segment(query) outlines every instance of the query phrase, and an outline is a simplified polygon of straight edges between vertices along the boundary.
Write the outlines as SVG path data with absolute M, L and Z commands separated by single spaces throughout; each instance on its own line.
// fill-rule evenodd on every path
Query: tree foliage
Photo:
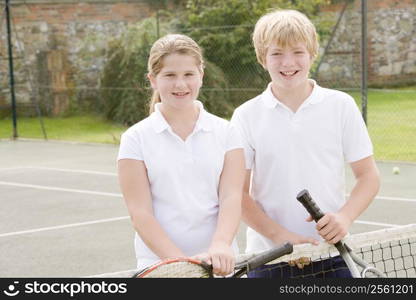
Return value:
M 296 9 L 306 14 L 315 23 L 319 36 L 325 38 L 329 33 L 332 24 L 318 16 L 321 6 L 330 2 L 329 0 L 310 0 L 306 1 L 296 0 L 229 0 L 225 1 L 219 0 L 188 0 L 181 21 L 177 25 L 179 29 L 193 37 L 204 49 L 206 58 L 222 69 L 225 73 L 232 87 L 239 88 L 249 87 L 263 89 L 269 80 L 268 75 L 257 62 L 251 38 L 255 23 L 265 13 L 277 8 Z M 234 106 L 242 102 L 241 94 L 235 93 L 231 101 Z
M 148 53 L 153 42 L 157 38 L 154 19 L 146 19 L 135 26 L 129 26 L 125 33 L 119 38 L 111 41 L 107 57 L 107 62 L 102 73 L 101 82 L 101 105 L 102 111 L 108 119 L 116 121 L 127 125 L 131 125 L 146 116 L 148 109 L 147 103 L 150 95 L 146 74 Z
M 146 117 L 149 109 L 148 105 L 152 91 L 149 83 L 146 77 L 147 71 L 147 63 L 151 46 L 158 38 L 158 32 L 155 18 L 148 18 L 138 23 L 129 27 L 121 37 L 113 40 L 110 44 L 107 58 L 107 62 L 102 73 L 100 90 L 101 92 L 101 110 L 109 120 L 113 120 L 126 125 L 131 125 Z M 227 94 L 228 85 L 222 70 L 209 61 L 205 61 L 204 81 L 210 88 L 202 89 L 200 95 L 200 99 L 204 104 L 208 111 L 220 116 L 228 116 L 231 114 L 233 107 L 221 100 L 220 95 Z M 164 18 L 159 21 L 159 34 L 162 36 L 172 31 L 170 22 Z
M 230 117 L 234 107 L 262 91 L 270 79 L 267 73 L 257 62 L 251 39 L 253 28 L 260 16 L 269 11 L 278 8 L 287 8 L 299 10 L 307 15 L 316 26 L 321 41 L 329 35 L 333 22 L 322 18 L 319 14 L 321 5 L 329 4 L 331 0 L 310 0 L 306 1 L 296 0 L 183 0 L 169 1 L 161 0 L 152 2 L 159 10 L 156 17 L 146 19 L 129 28 L 121 38 L 113 41 L 109 51 L 108 60 L 103 73 L 101 89 L 102 95 L 102 110 L 108 118 L 129 125 L 147 116 L 148 106 L 151 90 L 146 78 L 148 53 L 153 42 L 161 35 L 168 33 L 181 33 L 189 35 L 196 40 L 203 49 L 206 65 L 203 88 L 201 90 L 200 97 L 208 111 L 223 117 Z M 177 4 L 177 11 L 172 9 L 172 4 Z

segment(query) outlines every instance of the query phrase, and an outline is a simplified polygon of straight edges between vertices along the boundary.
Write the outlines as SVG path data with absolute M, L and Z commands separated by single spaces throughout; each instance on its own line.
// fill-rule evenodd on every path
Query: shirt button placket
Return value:
M 185 152 L 184 150 L 185 156 L 185 163 L 190 164 L 194 163 L 193 162 L 193 155 L 192 146 L 189 138 L 184 144 Z
M 293 131 L 297 132 L 299 130 L 300 126 L 300 111 L 295 112 L 297 113 L 292 114 L 291 119 L 291 126 L 293 130 Z

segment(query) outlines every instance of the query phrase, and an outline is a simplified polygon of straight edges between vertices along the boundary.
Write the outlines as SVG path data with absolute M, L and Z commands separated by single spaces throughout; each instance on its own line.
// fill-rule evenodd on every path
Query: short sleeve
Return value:
M 229 123 L 228 126 L 227 134 L 226 139 L 226 152 L 232 150 L 240 148 L 243 149 L 243 145 L 242 140 L 240 133 L 236 127 L 233 124 Z
M 128 159 L 143 160 L 142 147 L 140 140 L 138 136 L 133 135 L 133 132 L 128 130 L 124 133 L 123 133 L 121 137 L 119 151 L 118 155 L 117 160 L 124 159 Z
M 367 128 L 362 116 L 357 106 L 352 98 L 347 103 L 346 108 L 343 132 L 343 148 L 345 160 L 349 163 L 354 162 L 367 157 L 373 155 L 373 148 L 371 140 L 369 136 Z
M 240 135 L 245 155 L 245 161 L 246 169 L 252 169 L 254 162 L 255 153 L 254 149 L 251 145 L 250 141 L 250 137 L 247 126 L 243 125 L 246 124 L 241 119 L 241 117 L 239 113 L 237 108 L 237 110 L 235 110 L 231 120 L 231 124 L 236 128 Z

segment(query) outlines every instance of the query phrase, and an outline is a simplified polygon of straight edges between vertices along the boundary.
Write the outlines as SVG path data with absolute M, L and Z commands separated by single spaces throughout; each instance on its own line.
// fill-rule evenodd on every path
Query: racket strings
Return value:
M 142 278 L 207 278 L 211 277 L 209 270 L 203 266 L 199 264 L 194 263 L 185 261 L 179 261 L 177 262 L 173 262 L 160 265 L 154 268 L 150 269 L 143 273 Z

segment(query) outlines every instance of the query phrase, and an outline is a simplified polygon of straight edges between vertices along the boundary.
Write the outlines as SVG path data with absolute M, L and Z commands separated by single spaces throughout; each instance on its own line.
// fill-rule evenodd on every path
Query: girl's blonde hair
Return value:
M 159 73 L 163 67 L 163 59 L 168 55 L 175 53 L 179 54 L 188 55 L 194 57 L 199 68 L 201 73 L 203 72 L 204 64 L 202 53 L 202 50 L 196 42 L 188 36 L 180 34 L 169 34 L 161 38 L 156 41 L 151 48 L 149 57 L 148 62 L 148 74 L 154 77 L 156 77 Z M 151 98 L 149 112 L 150 115 L 154 110 L 155 104 L 161 102 L 160 95 L 155 89 Z
M 317 57 L 319 46 L 318 39 L 315 27 L 305 14 L 295 10 L 276 10 L 262 16 L 256 24 L 253 34 L 253 42 L 258 62 L 265 67 L 267 49 L 274 44 L 280 47 L 293 46 L 297 43 L 305 43 L 307 50 L 313 59 Z

